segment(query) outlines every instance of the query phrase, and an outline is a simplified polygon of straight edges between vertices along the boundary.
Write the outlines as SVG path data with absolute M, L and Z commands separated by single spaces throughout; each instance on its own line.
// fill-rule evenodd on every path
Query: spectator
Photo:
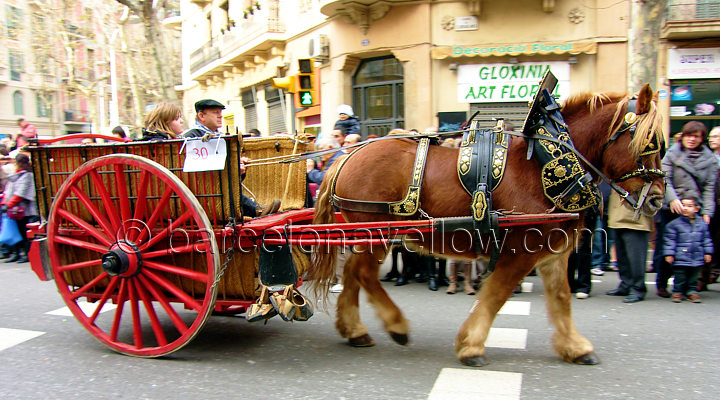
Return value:
M 37 132 L 35 126 L 31 124 L 26 122 L 23 118 L 17 120 L 18 126 L 22 129 L 16 134 L 15 139 L 17 148 L 21 148 L 27 145 L 29 139 L 37 138 Z
M 24 215 L 21 219 L 16 220 L 22 239 L 20 242 L 10 248 L 6 263 L 14 262 L 23 263 L 28 261 L 27 252 L 28 254 L 30 244 L 27 237 L 27 224 L 39 220 L 33 175 L 29 156 L 24 153 L 19 153 L 15 158 L 16 168 L 17 172 L 8 178 L 8 181 L 4 191 L 4 197 L 0 206 L 4 213 L 16 206 L 24 207 Z
M 345 135 L 341 129 L 335 129 L 331 132 L 331 136 L 341 147 L 344 146 L 345 139 Z
M 111 132 L 113 136 L 114 136 L 118 137 L 122 139 L 126 139 L 127 137 L 126 133 L 122 126 L 118 125 L 119 126 L 114 127 Z
M 261 132 L 257 129 L 255 128 L 253 128 L 249 130 L 248 133 L 250 137 L 259 137 L 261 136 Z
M 315 164 L 312 159 L 308 159 L 306 165 L 307 176 L 309 181 L 317 184 L 321 184 L 326 172 L 331 165 L 343 154 L 341 150 L 336 152 L 329 152 L 321 155 L 322 165 L 322 169 L 315 168 Z M 324 151 L 334 149 L 338 149 L 341 147 L 338 142 L 331 138 L 322 138 L 317 141 L 317 145 L 318 151 Z
M 633 221 L 634 210 L 621 200 L 618 194 L 614 192 L 610 194 L 608 226 L 615 230 L 616 238 L 615 242 L 619 274 L 621 280 L 617 288 L 606 292 L 607 295 L 616 296 L 627 296 L 623 299 L 623 303 L 634 303 L 643 300 L 647 291 L 645 284 L 645 272 L 647 252 L 652 219 L 645 215 L 641 215 L 639 221 Z
M 717 159 L 709 149 L 702 144 L 707 130 L 703 123 L 696 121 L 690 121 L 683 126 L 679 143 L 675 143 L 668 151 L 662 161 L 662 168 L 666 175 L 666 190 L 664 204 L 660 217 L 660 222 L 656 227 L 656 244 L 653 267 L 657 273 L 656 280 L 657 295 L 664 298 L 671 297 L 667 290 L 668 280 L 674 271 L 664 260 L 663 240 L 664 228 L 668 223 L 682 213 L 683 209 L 680 199 L 686 197 L 694 197 L 698 199 L 703 221 L 708 225 L 715 210 L 715 183 L 717 179 L 718 169 Z
M 681 201 L 682 207 L 681 216 L 667 224 L 663 238 L 664 246 L 663 254 L 667 263 L 672 266 L 675 275 L 673 287 L 672 302 L 680 303 L 686 295 L 688 300 L 699 304 L 701 300 L 697 292 L 697 283 L 700 267 L 712 260 L 713 247 L 707 224 L 696 216 L 700 209 L 694 197 L 686 196 Z
M 570 256 L 568 262 L 568 279 L 571 290 L 577 299 L 584 299 L 588 298 L 592 287 L 591 280 L 591 273 L 593 238 L 593 231 L 598 219 L 598 214 L 592 209 L 585 212 L 584 223 L 585 228 L 580 231 L 577 246 Z
M 341 104 L 337 109 L 339 119 L 336 122 L 333 129 L 337 129 L 341 130 L 344 135 L 355 134 L 360 134 L 360 124 L 356 116 L 354 116 L 353 110 L 351 106 L 346 104 Z
M 362 141 L 361 135 L 357 134 L 349 134 L 345 136 L 345 137 L 343 145 L 345 147 L 356 144 Z
M 182 110 L 178 105 L 162 102 L 156 105 L 146 117 L 144 122 L 145 128 L 142 129 L 142 141 L 155 140 L 165 140 L 178 138 L 183 132 L 183 128 L 184 122 L 182 118 Z
M 219 102 L 211 99 L 203 99 L 195 103 L 196 119 L 192 127 L 183 133 L 182 136 L 186 138 L 191 137 L 202 137 L 207 134 L 214 135 L 220 135 L 219 129 L 222 124 L 222 111 L 226 107 Z
M 717 282 L 720 272 L 720 241 L 720 215 L 716 212 L 711 220 L 709 229 L 711 233 L 715 253 L 713 257 L 713 262 L 709 264 L 704 265 L 701 270 L 701 274 L 698 283 L 698 291 L 702 291 L 706 289 L 707 285 Z M 719 169 L 720 167 L 720 127 L 714 127 L 710 132 L 708 137 L 709 145 L 718 162 Z M 715 188 L 715 205 L 717 210 L 720 205 L 720 171 L 717 176 Z

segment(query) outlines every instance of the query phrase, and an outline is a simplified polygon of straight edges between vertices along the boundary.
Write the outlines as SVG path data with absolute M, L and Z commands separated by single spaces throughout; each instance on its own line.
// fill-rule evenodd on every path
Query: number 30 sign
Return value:
M 220 138 L 212 139 L 207 142 L 200 140 L 188 140 L 185 146 L 186 155 L 183 172 L 195 172 L 217 170 L 223 170 L 225 166 L 225 162 L 227 154 L 225 139 Z

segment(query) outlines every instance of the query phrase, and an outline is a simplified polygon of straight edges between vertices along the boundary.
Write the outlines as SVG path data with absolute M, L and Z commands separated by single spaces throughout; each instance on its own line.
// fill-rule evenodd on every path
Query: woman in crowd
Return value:
M 690 121 L 683 126 L 679 142 L 671 146 L 662 161 L 662 168 L 666 175 L 666 189 L 664 205 L 661 211 L 660 222 L 656 227 L 657 237 L 662 239 L 665 225 L 682 213 L 683 207 L 680 199 L 689 196 L 697 198 L 701 207 L 700 214 L 705 223 L 709 224 L 715 210 L 715 187 L 718 171 L 718 162 L 712 151 L 703 144 L 707 130 L 703 123 L 696 121 Z M 672 268 L 664 261 L 663 256 L 662 240 L 655 240 L 656 245 L 654 259 L 654 268 L 657 273 L 656 281 L 657 295 L 667 298 L 671 295 L 667 290 L 668 279 L 672 276 Z
M 36 202 L 34 180 L 29 156 L 24 153 L 20 153 L 15 157 L 16 173 L 10 176 L 5 187 L 1 208 L 5 212 L 19 206 L 24 208 L 24 214 L 21 218 L 16 220 L 22 240 L 15 245 L 9 248 L 8 258 L 5 263 L 14 262 L 23 263 L 28 261 L 27 253 L 29 249 L 29 242 L 27 238 L 27 223 L 39 221 L 39 215 Z
M 143 128 L 141 141 L 174 139 L 178 137 L 182 134 L 184 127 L 184 122 L 182 118 L 182 111 L 180 107 L 174 104 L 162 102 L 155 106 L 151 112 L 146 117 L 144 122 L 145 128 Z

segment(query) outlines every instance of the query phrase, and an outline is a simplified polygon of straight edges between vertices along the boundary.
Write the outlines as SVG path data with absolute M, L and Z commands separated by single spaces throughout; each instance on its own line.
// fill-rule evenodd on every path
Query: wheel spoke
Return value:
M 119 292 L 118 290 L 117 306 L 114 317 L 110 335 L 110 340 L 114 342 L 117 341 L 117 338 L 119 327 L 122 317 L 127 289 L 127 280 L 123 279 L 121 281 Z
M 177 220 L 173 221 L 171 225 L 166 229 L 164 229 L 149 241 L 140 247 L 141 252 L 148 249 L 160 241 L 167 237 L 168 233 L 172 232 L 185 222 L 192 217 L 192 210 L 188 209 L 187 211 L 180 216 Z
M 138 189 L 137 199 L 135 202 L 135 210 L 133 218 L 135 220 L 142 220 L 145 215 L 147 196 L 148 182 L 150 175 L 147 170 L 143 169 L 141 173 L 140 181 Z M 138 231 L 132 231 L 130 235 L 130 240 L 134 242 L 138 235 Z M 144 231 L 142 228 L 140 231 Z
M 160 201 L 150 217 L 147 221 L 146 224 L 151 230 L 152 228 L 166 209 L 170 199 L 173 192 L 169 186 L 165 191 Z M 139 236 L 135 240 L 136 243 L 140 243 L 146 238 L 148 231 L 146 230 L 142 230 Z
M 207 274 L 200 272 L 187 269 L 164 263 L 157 262 L 151 261 L 144 261 L 143 265 L 146 267 L 165 272 L 177 275 L 195 280 L 204 283 L 208 283 L 208 278 Z
M 181 301 L 187 306 L 199 313 L 202 307 L 203 306 L 194 299 L 171 282 L 163 277 L 150 271 L 149 269 L 143 269 L 142 273 L 159 285 L 161 287 L 175 295 Z
M 81 262 L 70 264 L 63 266 L 57 268 L 56 271 L 60 273 L 68 272 L 69 271 L 78 269 L 82 269 L 90 267 L 97 266 L 101 265 L 102 261 L 101 259 L 92 260 Z
M 66 244 L 72 246 L 94 251 L 104 254 L 108 251 L 107 247 L 73 238 L 58 235 L 53 238 L 57 243 Z
M 91 316 L 89 320 L 90 323 L 94 324 L 97 317 L 101 311 L 107 301 L 113 293 L 120 281 L 122 279 L 116 275 L 115 277 L 111 278 L 110 284 L 109 284 L 100 300 L 99 299 L 98 304 L 95 310 Z
M 137 295 L 135 291 L 134 286 L 132 280 L 128 280 L 128 291 L 133 323 L 133 340 L 136 348 L 143 348 L 142 323 L 140 317 L 139 307 Z
M 103 205 L 108 216 L 113 229 L 113 235 L 117 235 L 121 228 L 122 224 L 116 210 L 116 207 L 112 200 L 112 198 L 97 170 L 90 171 L 90 175 L 97 191 L 100 195 Z
M 157 342 L 159 346 L 165 346 L 168 342 L 164 332 L 161 324 L 153 307 L 152 302 L 148 295 L 147 291 L 143 289 L 139 280 L 134 278 L 133 281 L 136 290 L 145 307 L 147 313 L 150 320 L 152 329 L 155 335 Z
M 72 294 L 71 299 L 74 300 L 81 296 L 90 289 L 94 287 L 101 281 L 109 276 L 104 270 L 101 274 L 96 277 L 79 289 Z
M 111 226 L 107 220 L 85 192 L 81 189 L 75 185 L 72 185 L 70 189 L 78 198 L 82 204 L 86 206 L 88 210 L 98 223 L 104 231 L 108 232 L 112 232 Z
M 200 252 L 209 250 L 207 245 L 194 244 L 164 249 L 148 252 L 142 254 L 143 259 L 149 259 L 157 257 L 167 256 L 176 254 Z
M 76 215 L 62 208 L 58 208 L 57 213 L 67 220 L 84 229 L 88 233 L 96 239 L 102 244 L 109 247 L 111 246 L 113 241 L 105 234 L 99 231 L 94 227 Z
M 122 165 L 116 164 L 114 167 L 116 182 L 118 193 L 120 206 L 121 216 L 121 221 L 128 221 L 131 217 L 130 204 L 124 172 Z
M 155 298 L 161 305 L 166 312 L 180 334 L 183 336 L 188 329 L 188 327 L 172 306 L 164 295 L 151 281 L 141 274 L 137 276 L 142 282 L 144 286 Z

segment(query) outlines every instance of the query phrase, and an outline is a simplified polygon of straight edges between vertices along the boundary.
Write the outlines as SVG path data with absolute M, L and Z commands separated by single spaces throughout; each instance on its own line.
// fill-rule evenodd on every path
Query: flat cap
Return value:
M 204 99 L 196 102 L 194 105 L 196 112 L 199 112 L 206 109 L 215 109 L 213 108 L 225 109 L 225 106 L 221 103 L 215 100 L 209 99 Z

